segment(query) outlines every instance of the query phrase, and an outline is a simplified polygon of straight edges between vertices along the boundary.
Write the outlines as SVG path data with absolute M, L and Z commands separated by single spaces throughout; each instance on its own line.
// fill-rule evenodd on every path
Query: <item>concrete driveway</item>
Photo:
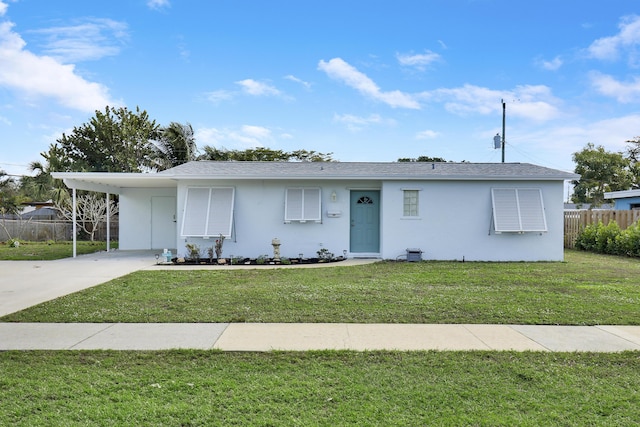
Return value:
M 155 256 L 153 251 L 117 251 L 103 252 L 52 261 L 0 261 L 0 317 L 46 301 L 106 282 L 112 279 L 156 264 Z

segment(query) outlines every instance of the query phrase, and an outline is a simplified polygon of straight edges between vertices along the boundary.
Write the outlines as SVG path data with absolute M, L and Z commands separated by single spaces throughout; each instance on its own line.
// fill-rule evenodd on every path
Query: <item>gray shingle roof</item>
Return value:
M 264 162 L 224 161 L 193 161 L 159 173 L 166 177 L 182 179 L 209 179 L 216 178 L 239 179 L 365 179 L 398 180 L 488 180 L 492 179 L 507 180 L 569 180 L 578 179 L 580 175 L 526 163 L 465 163 L 393 162 L 382 163 L 368 162 Z

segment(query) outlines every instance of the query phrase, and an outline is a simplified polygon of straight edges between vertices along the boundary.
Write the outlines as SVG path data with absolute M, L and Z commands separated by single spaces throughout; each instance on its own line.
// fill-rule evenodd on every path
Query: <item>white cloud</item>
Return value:
M 118 54 L 122 46 L 128 39 L 127 24 L 109 19 L 97 19 L 93 18 L 77 25 L 56 27 L 32 31 L 32 33 L 44 36 L 46 40 L 43 43 L 44 53 L 64 63 L 71 63 L 86 60 L 95 60 L 107 56 L 114 56 Z
M 414 67 L 420 70 L 423 70 L 429 65 L 442 59 L 439 54 L 427 50 L 425 53 L 419 54 L 403 54 L 397 53 L 396 57 L 401 65 Z
M 243 91 L 249 95 L 258 96 L 278 96 L 282 93 L 276 88 L 268 84 L 251 79 L 246 79 L 240 81 L 234 82 L 241 86 Z
M 449 89 L 439 89 L 421 94 L 423 99 L 444 103 L 445 109 L 452 113 L 464 116 L 474 114 L 492 114 L 502 109 L 501 99 L 504 99 L 507 104 L 511 115 L 522 118 L 541 122 L 558 118 L 558 108 L 554 105 L 560 102 L 552 94 L 550 89 L 546 86 L 538 85 L 527 85 L 519 86 L 510 91 L 499 91 L 467 84 L 461 87 Z
M 585 123 L 573 122 L 565 125 L 554 127 L 537 127 L 530 132 L 522 131 L 518 134 L 519 147 L 524 148 L 528 147 L 538 153 L 544 153 L 548 159 L 547 163 L 555 165 L 561 161 L 562 165 L 553 166 L 572 171 L 574 165 L 571 161 L 572 154 L 583 149 L 588 142 L 604 146 L 607 151 L 620 152 L 626 149 L 626 141 L 638 134 L 637 124 L 640 120 L 640 114 L 631 115 L 606 119 Z M 515 143 L 512 138 L 515 134 L 511 133 L 511 140 Z M 510 137 L 507 132 L 508 143 Z
M 614 98 L 619 102 L 626 103 L 636 102 L 640 101 L 640 77 L 634 77 L 632 81 L 628 82 L 622 82 L 615 79 L 614 77 L 597 72 L 591 72 L 590 75 L 591 83 L 598 92 L 606 96 Z
M 247 125 L 243 125 L 241 129 L 243 135 L 247 137 L 253 138 L 257 140 L 263 140 L 271 138 L 271 131 L 267 128 L 259 126 Z
M 310 89 L 311 87 L 311 83 L 304 81 L 292 75 L 288 75 L 284 77 L 286 79 L 297 83 L 301 85 L 307 89 Z
M 395 124 L 395 121 L 387 119 L 383 119 L 380 115 L 376 114 L 372 114 L 367 117 L 363 117 L 350 114 L 335 114 L 333 120 L 339 123 L 345 124 L 350 131 L 356 132 L 361 130 L 371 125 L 380 124 L 392 125 Z
M 195 137 L 198 142 L 199 146 L 210 145 L 220 148 L 224 147 L 230 149 L 243 149 L 264 146 L 265 143 L 272 141 L 272 131 L 265 127 L 250 125 L 244 125 L 237 129 L 198 128 L 195 132 Z
M 551 60 L 547 61 L 548 60 L 540 60 L 536 61 L 539 67 L 545 70 L 551 71 L 555 71 L 559 69 L 563 64 L 563 60 L 558 56 L 557 56 Z
M 602 60 L 617 60 L 620 56 L 622 50 L 627 49 L 631 49 L 631 60 L 635 62 L 635 55 L 634 48 L 640 44 L 640 17 L 634 15 L 622 17 L 619 27 L 620 31 L 616 35 L 602 38 L 595 40 L 587 49 L 589 55 L 594 58 Z
M 151 9 L 156 10 L 160 10 L 171 7 L 170 6 L 170 1 L 168 0 L 148 0 L 147 2 L 147 6 Z
M 437 132 L 432 130 L 423 130 L 425 131 L 418 132 L 415 137 L 420 140 L 429 139 L 433 139 L 441 135 Z
M 376 84 L 373 80 L 340 58 L 334 58 L 326 62 L 322 60 L 318 63 L 318 68 L 326 73 L 329 77 L 342 82 L 348 86 L 352 87 L 362 94 L 376 100 L 384 103 L 393 108 L 397 108 L 420 109 L 420 105 L 412 95 L 397 91 L 383 92 Z
M 275 87 L 266 83 L 257 81 L 253 79 L 245 79 L 234 83 L 241 87 L 239 91 L 219 90 L 209 92 L 204 94 L 207 99 L 214 104 L 218 104 L 222 102 L 231 100 L 243 93 L 252 96 L 276 96 L 285 99 L 291 99 Z
M 230 100 L 234 98 L 234 93 L 230 91 L 222 90 L 216 90 L 218 91 L 214 91 L 206 93 L 205 95 L 208 100 L 215 104 L 218 104 L 222 102 L 222 101 L 226 101 Z
M 0 16 L 4 16 L 6 13 L 8 6 L 7 4 L 1 1 L 0 2 Z
M 9 88 L 27 97 L 47 97 L 55 99 L 61 105 L 78 110 L 92 112 L 105 106 L 119 104 L 111 99 L 106 87 L 98 83 L 87 81 L 76 73 L 74 65 L 65 65 L 50 57 L 37 55 L 25 49 L 26 44 L 19 34 L 12 30 L 13 23 L 6 21 L 0 24 L 0 86 Z
M 199 146 L 209 145 L 216 146 L 220 144 L 220 141 L 224 139 L 224 135 L 218 129 L 214 128 L 197 128 L 194 132 L 194 137 L 197 142 Z

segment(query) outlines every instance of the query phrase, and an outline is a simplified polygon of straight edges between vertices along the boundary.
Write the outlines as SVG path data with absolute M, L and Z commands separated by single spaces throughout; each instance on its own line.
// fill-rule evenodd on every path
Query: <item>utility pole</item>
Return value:
M 505 135 L 505 129 L 506 109 L 506 104 L 503 99 L 501 100 L 502 104 L 503 113 L 502 120 L 502 142 L 501 146 L 502 152 L 502 163 L 506 162 L 505 161 L 505 142 L 506 144 Z

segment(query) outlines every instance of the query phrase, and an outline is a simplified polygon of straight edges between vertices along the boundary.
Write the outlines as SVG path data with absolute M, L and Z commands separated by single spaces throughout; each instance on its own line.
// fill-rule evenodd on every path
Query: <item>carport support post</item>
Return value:
M 107 247 L 106 251 L 109 252 L 110 250 L 110 193 L 106 193 L 106 241 Z
M 73 250 L 73 258 L 76 258 L 77 254 L 77 249 L 76 245 L 77 243 L 76 234 L 77 230 L 76 221 L 76 190 L 74 187 L 72 190 L 72 218 Z

